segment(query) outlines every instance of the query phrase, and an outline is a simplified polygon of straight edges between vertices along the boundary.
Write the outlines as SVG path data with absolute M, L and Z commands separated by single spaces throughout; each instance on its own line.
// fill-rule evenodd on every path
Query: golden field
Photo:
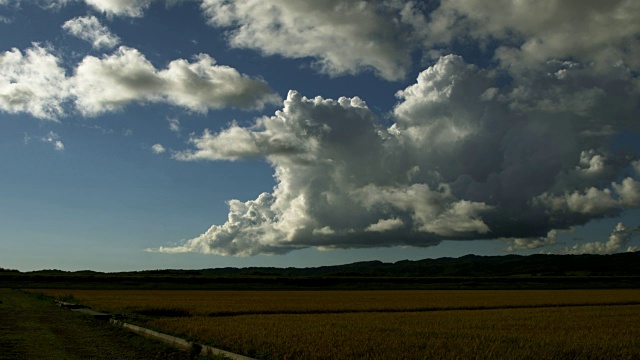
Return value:
M 381 313 L 252 315 L 219 318 L 203 317 L 160 319 L 149 323 L 154 327 L 241 353 L 261 358 L 282 359 L 519 359 L 640 359 L 640 329 L 638 325 L 640 306 L 630 306 L 511 309 L 474 311 L 464 310 L 429 312 Z
M 482 290 L 460 291 L 451 290 L 397 291 L 220 291 L 38 290 L 54 297 L 71 296 L 90 307 L 146 322 L 147 326 L 246 355 L 267 359 L 587 359 L 640 359 L 640 290 Z M 162 317 L 174 313 L 183 317 Z
M 70 295 L 86 306 L 112 313 L 154 309 L 180 309 L 193 316 L 249 314 L 377 311 L 417 311 L 451 309 L 465 309 L 544 306 L 595 304 L 640 304 L 640 290 L 401 290 L 323 291 L 217 291 L 195 290 L 75 290 L 54 289 L 37 291 L 57 298 Z

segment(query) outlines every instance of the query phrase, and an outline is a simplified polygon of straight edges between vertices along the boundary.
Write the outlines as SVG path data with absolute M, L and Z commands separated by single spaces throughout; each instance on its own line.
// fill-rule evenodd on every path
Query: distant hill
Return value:
M 537 289 L 568 288 L 640 288 L 640 252 L 608 255 L 529 255 L 481 256 L 469 255 L 458 258 L 425 259 L 413 261 L 407 260 L 390 263 L 375 261 L 358 262 L 344 265 L 298 268 L 257 267 L 239 268 L 215 268 L 196 270 L 169 269 L 128 272 L 104 273 L 87 270 L 71 272 L 58 270 L 44 270 L 29 272 L 19 272 L 15 270 L 0 269 L 0 287 L 41 288 L 116 288 L 160 289 L 388 289 L 508 289 L 524 288 Z
M 413 261 L 405 260 L 392 263 L 386 263 L 379 261 L 358 262 L 344 265 L 300 268 L 251 267 L 247 268 L 215 268 L 196 271 L 202 274 L 215 275 L 240 275 L 247 276 L 251 275 L 274 276 L 349 276 L 382 277 L 484 277 L 525 276 L 640 276 L 640 252 L 605 255 L 552 255 L 540 254 L 524 256 L 519 255 L 489 256 L 468 255 L 458 258 L 449 258 L 427 259 Z
M 640 276 L 640 251 L 607 255 L 556 255 L 540 254 L 524 256 L 520 255 L 486 256 L 468 255 L 457 258 L 444 258 L 416 260 L 405 260 L 392 263 L 377 261 L 365 261 L 341 265 L 297 268 L 257 267 L 236 268 L 232 267 L 191 270 L 174 269 L 108 273 L 112 275 L 175 275 L 188 276 L 208 275 L 219 276 L 262 276 L 300 277 L 319 276 L 327 277 L 340 276 L 371 277 L 498 277 L 521 276 Z M 39 270 L 25 273 L 27 274 L 72 275 L 98 276 L 107 274 L 89 270 L 71 272 L 59 270 Z M 9 272 L 14 274 L 19 271 L 0 268 L 0 272 Z

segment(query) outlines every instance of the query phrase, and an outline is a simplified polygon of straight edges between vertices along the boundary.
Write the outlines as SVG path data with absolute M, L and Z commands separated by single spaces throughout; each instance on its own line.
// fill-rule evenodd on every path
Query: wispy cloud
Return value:
M 177 134 L 179 134 L 181 130 L 181 126 L 180 122 L 178 118 L 168 118 L 169 128 L 171 131 Z
M 24 135 L 24 141 L 25 145 L 30 143 L 33 139 L 34 140 L 45 143 L 51 144 L 54 150 L 61 152 L 65 150 L 64 144 L 61 140 L 61 137 L 56 133 L 52 131 L 43 136 L 33 136 L 26 133 Z
M 112 34 L 108 28 L 100 23 L 98 19 L 94 16 L 87 16 L 83 17 L 77 17 L 67 21 L 61 27 L 72 35 L 88 42 L 92 44 L 93 48 L 98 49 L 110 49 L 115 47 L 119 44 L 120 40 L 118 36 Z

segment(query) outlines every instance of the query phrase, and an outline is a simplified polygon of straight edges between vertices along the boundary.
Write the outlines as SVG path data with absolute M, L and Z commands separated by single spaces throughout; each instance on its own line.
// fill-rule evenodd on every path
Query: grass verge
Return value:
M 43 359 L 57 360 L 94 359 L 98 360 L 159 359 L 175 360 L 200 359 L 215 359 L 210 357 L 203 358 L 171 347 L 161 342 L 138 335 L 131 332 L 94 319 L 88 316 L 65 310 L 59 307 L 49 298 L 16 290 L 0 289 L 0 360 Z

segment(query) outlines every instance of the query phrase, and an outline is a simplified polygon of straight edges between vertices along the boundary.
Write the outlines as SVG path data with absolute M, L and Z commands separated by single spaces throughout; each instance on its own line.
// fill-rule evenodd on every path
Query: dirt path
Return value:
M 126 360 L 131 359 L 163 359 L 178 360 L 189 359 L 188 353 L 170 347 L 158 341 L 151 340 L 84 315 L 71 312 L 57 306 L 52 302 L 18 290 L 0 289 L 0 351 L 0 360 L 18 359 L 63 359 L 67 360 L 84 359 Z

